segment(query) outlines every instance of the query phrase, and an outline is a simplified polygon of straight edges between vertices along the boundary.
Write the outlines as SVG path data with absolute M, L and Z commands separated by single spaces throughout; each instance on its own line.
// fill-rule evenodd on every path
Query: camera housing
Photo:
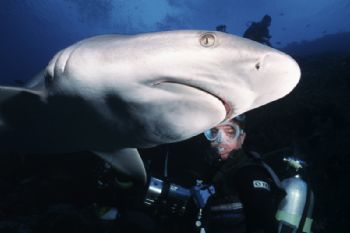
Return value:
M 144 204 L 149 207 L 160 208 L 162 207 L 168 210 L 173 214 L 182 215 L 186 212 L 187 205 L 192 195 L 191 190 L 183 187 L 179 185 L 161 180 L 151 176 L 144 200 Z

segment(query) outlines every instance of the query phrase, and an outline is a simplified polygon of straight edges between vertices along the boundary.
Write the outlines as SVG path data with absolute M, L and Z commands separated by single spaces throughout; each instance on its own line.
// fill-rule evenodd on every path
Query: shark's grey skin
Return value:
M 220 32 L 186 31 L 169 31 L 128 36 L 108 35 L 93 37 L 79 42 L 57 53 L 43 72 L 25 88 L 0 87 L 0 151 L 19 151 L 41 153 L 84 151 L 94 151 L 111 162 L 122 172 L 136 179 L 145 181 L 145 174 L 142 163 L 136 149 L 125 149 L 150 147 L 162 144 L 180 141 L 199 134 L 225 120 L 285 96 L 296 86 L 300 77 L 300 68 L 290 56 L 274 49 L 243 38 Z

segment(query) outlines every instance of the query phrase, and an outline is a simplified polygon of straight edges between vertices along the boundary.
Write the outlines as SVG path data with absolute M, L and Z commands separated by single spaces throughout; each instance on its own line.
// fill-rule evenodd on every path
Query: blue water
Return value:
M 284 47 L 292 42 L 299 42 L 305 40 L 313 40 L 331 34 L 350 31 L 350 25 L 347 20 L 350 15 L 350 2 L 346 0 L 283 0 L 221 0 L 217 1 L 201 0 L 103 0 L 96 1 L 91 0 L 2 0 L 0 4 L 0 23 L 1 35 L 0 52 L 1 84 L 13 84 L 15 80 L 28 80 L 44 68 L 52 56 L 59 50 L 83 38 L 98 34 L 114 33 L 131 34 L 142 32 L 181 29 L 193 29 L 214 30 L 217 25 L 225 23 L 228 32 L 241 36 L 251 22 L 260 20 L 263 15 L 268 14 L 272 16 L 272 23 L 270 30 L 272 37 L 271 42 L 274 47 Z

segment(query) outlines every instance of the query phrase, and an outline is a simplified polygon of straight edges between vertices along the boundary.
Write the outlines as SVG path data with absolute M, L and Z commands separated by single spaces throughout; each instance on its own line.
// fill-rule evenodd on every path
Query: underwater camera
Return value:
M 214 187 L 202 184 L 199 180 L 196 185 L 190 188 L 185 188 L 179 185 L 161 180 L 154 177 L 151 177 L 149 181 L 147 190 L 145 195 L 144 202 L 146 206 L 158 209 L 162 209 L 170 212 L 170 213 L 182 216 L 186 213 L 188 205 L 190 200 L 193 200 L 195 205 L 199 208 L 204 208 L 205 205 L 209 197 L 215 193 Z
M 162 208 L 168 210 L 174 214 L 183 215 L 186 211 L 187 204 L 191 197 L 191 190 L 183 187 L 179 185 L 161 180 L 153 177 L 150 177 L 149 183 L 147 191 L 144 200 L 144 204 L 147 206 L 157 208 Z

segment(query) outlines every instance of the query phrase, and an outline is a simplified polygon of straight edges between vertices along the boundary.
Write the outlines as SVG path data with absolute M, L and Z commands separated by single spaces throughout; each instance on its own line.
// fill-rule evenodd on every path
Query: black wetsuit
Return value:
M 251 25 L 245 32 L 243 36 L 244 37 L 258 42 L 266 45 L 271 46 L 270 42 L 269 41 L 271 37 L 269 33 L 268 25 L 263 24 L 265 23 L 259 22 L 257 23 L 255 22 L 251 24 Z
M 221 163 L 213 173 L 209 182 L 213 184 L 216 190 L 216 194 L 209 199 L 205 210 L 206 216 L 206 224 L 207 232 L 224 233 L 255 233 L 259 232 L 270 233 L 276 233 L 278 225 L 275 216 L 278 201 L 278 197 L 280 193 L 267 170 L 257 161 L 250 156 L 246 154 L 242 149 L 232 154 L 229 159 Z

